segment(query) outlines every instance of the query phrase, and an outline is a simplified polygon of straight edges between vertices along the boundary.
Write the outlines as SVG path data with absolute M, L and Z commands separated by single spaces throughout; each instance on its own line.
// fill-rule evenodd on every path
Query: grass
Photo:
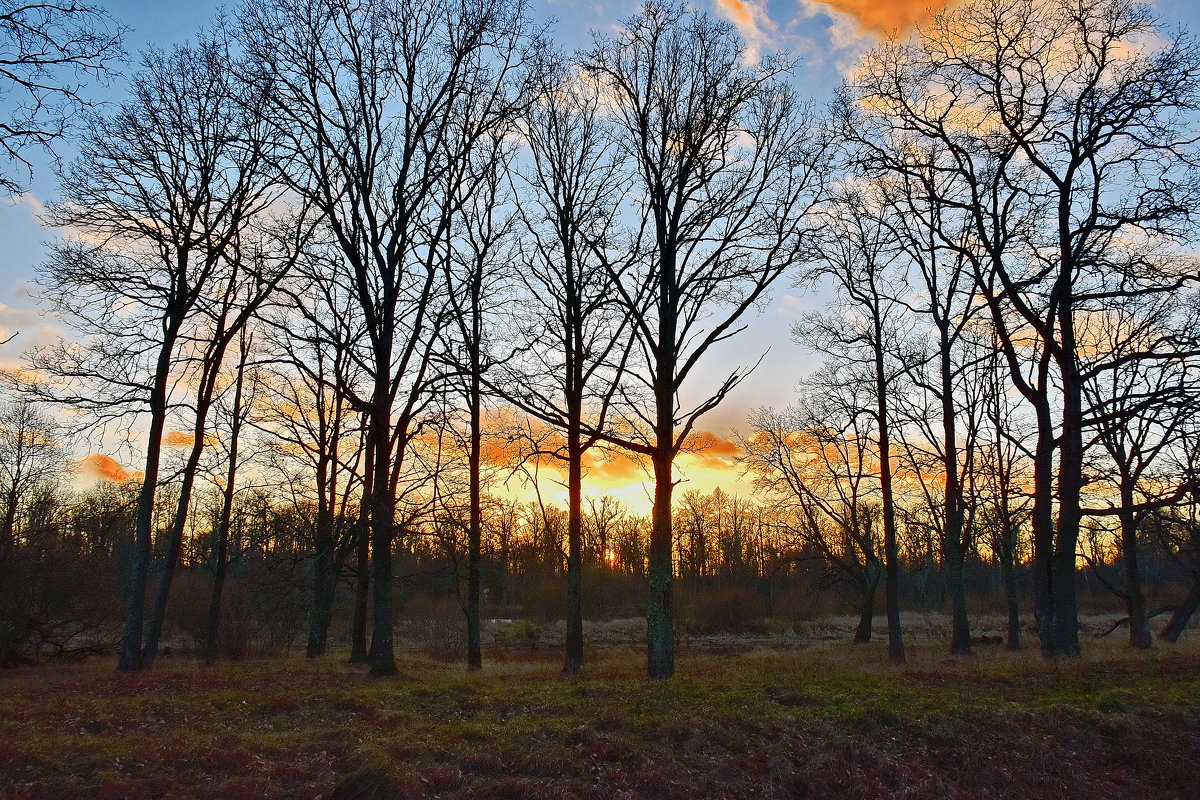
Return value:
M 1077 661 L 1045 662 L 1035 655 L 987 651 L 971 658 L 949 659 L 941 645 L 917 644 L 905 666 L 887 665 L 882 644 L 860 647 L 834 642 L 716 652 L 710 647 L 682 648 L 673 680 L 649 681 L 637 650 L 620 645 L 595 653 L 582 676 L 567 679 L 546 656 L 493 661 L 479 674 L 414 653 L 401 657 L 399 677 L 373 680 L 335 656 L 310 662 L 297 657 L 203 666 L 185 658 L 163 660 L 149 674 L 117 675 L 108 660 L 13 670 L 0 674 L 0 797 L 5 798 L 536 798 L 1090 798 L 1196 798 L 1200 790 L 1200 648 L 1190 643 L 1136 655 L 1105 639 Z

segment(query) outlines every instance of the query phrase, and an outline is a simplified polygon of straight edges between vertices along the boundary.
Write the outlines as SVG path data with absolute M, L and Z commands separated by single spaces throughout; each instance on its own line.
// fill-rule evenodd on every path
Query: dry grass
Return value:
M 149 674 L 118 675 L 108 661 L 15 670 L 0 674 L 0 797 L 7 798 L 417 798 L 1024 798 L 1200 798 L 1200 647 L 1190 643 L 1134 655 L 1115 636 L 1089 642 L 1079 661 L 1047 663 L 1032 654 L 1009 654 L 989 648 L 973 658 L 949 659 L 940 643 L 914 644 L 905 666 L 887 665 L 882 644 L 864 647 L 785 636 L 774 642 L 694 642 L 681 648 L 677 678 L 655 682 L 644 678 L 640 653 L 614 632 L 577 679 L 559 675 L 549 630 L 533 637 L 543 649 L 524 657 L 517 641 L 480 674 L 410 652 L 402 660 L 398 678 L 374 681 L 335 657 L 312 662 L 291 658 L 202 667 L 187 659 L 164 660 Z

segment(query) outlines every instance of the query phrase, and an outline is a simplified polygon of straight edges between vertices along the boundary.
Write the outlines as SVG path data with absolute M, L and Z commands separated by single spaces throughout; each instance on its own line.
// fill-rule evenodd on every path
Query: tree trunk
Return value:
M 182 547 L 182 540 L 195 479 L 195 474 L 199 464 L 199 454 L 190 457 L 185 468 L 174 520 L 168 532 L 167 548 L 154 602 L 148 624 L 142 656 L 143 668 L 151 668 L 156 657 L 169 601 L 170 592 Z M 193 453 L 202 448 L 193 446 Z
M 240 349 L 232 407 L 233 413 L 230 432 L 229 459 L 222 495 L 222 508 L 218 526 L 214 579 L 210 603 L 206 642 L 206 664 L 214 664 L 217 657 L 221 615 L 222 597 L 227 568 L 228 543 L 232 522 L 233 507 L 236 491 L 240 437 L 243 420 L 242 403 L 246 362 L 249 355 L 247 337 L 243 334 Z M 198 435 L 203 435 L 203 429 L 199 428 Z
M 395 501 L 391 486 L 392 462 L 390 415 L 391 408 L 389 379 L 391 360 L 390 351 L 386 351 L 377 361 L 374 392 L 370 418 L 371 453 L 374 458 L 369 521 L 370 525 L 371 567 L 373 583 L 372 633 L 368 658 L 373 676 L 387 676 L 397 673 L 394 652 L 392 558 L 393 529 L 395 518 Z
M 900 618 L 899 589 L 899 559 L 892 480 L 887 384 L 884 370 L 882 344 L 882 331 L 877 317 L 876 326 L 876 340 L 875 366 L 880 482 L 884 536 L 885 562 L 885 602 L 888 625 L 888 655 L 891 662 L 902 662 L 906 660 Z
M 872 569 L 868 564 L 868 574 L 866 587 L 864 591 L 859 623 L 857 627 L 853 641 L 856 644 L 867 644 L 871 642 L 873 631 L 873 619 L 876 595 L 879 583 L 880 571 L 877 565 Z
M 568 459 L 568 546 L 566 600 L 566 618 L 564 674 L 576 674 L 582 668 L 584 653 L 582 614 L 582 451 L 578 416 L 573 413 L 569 424 L 567 449 Z
M 1181 605 L 1177 608 L 1159 636 L 1162 640 L 1171 643 L 1176 643 L 1188 625 L 1192 617 L 1200 606 L 1200 576 L 1194 574 L 1192 584 L 1189 593 Z
M 169 339 L 161 345 L 149 406 L 151 419 L 147 439 L 147 447 L 142 486 L 139 493 L 135 529 L 135 538 L 130 554 L 124 627 L 117 670 L 124 672 L 142 670 L 142 639 L 152 535 L 153 515 L 159 472 L 162 440 L 165 427 L 167 400 L 166 388 L 174 339 Z
M 469 510 L 466 620 L 467 624 L 467 652 L 468 670 L 475 671 L 482 669 L 481 634 L 481 548 L 482 508 L 481 465 L 481 400 L 480 367 L 478 353 L 479 339 L 473 341 L 473 361 L 469 402 L 470 406 L 469 491 Z
M 219 642 L 223 591 L 228 569 L 228 550 L 229 526 L 223 522 L 220 526 L 214 554 L 214 578 L 211 592 L 205 642 L 205 664 L 213 665 L 219 656 Z
M 648 673 L 651 678 L 670 678 L 674 671 L 674 649 L 672 563 L 672 496 L 673 492 L 671 442 L 669 436 L 664 440 L 660 437 L 658 449 L 653 458 L 655 489 L 648 569 L 649 593 L 647 603 Z
M 972 651 L 971 644 L 971 637 L 965 587 L 963 550 L 961 543 L 956 546 L 947 546 L 946 577 L 952 610 L 952 631 L 950 652 L 954 655 L 970 655 Z
M 1054 554 L 1053 473 L 1054 432 L 1049 410 L 1039 403 L 1037 408 L 1038 433 L 1033 462 L 1034 467 L 1032 513 L 1034 606 L 1040 645 L 1043 657 L 1053 658 L 1057 652 L 1055 634 L 1056 619 L 1054 590 L 1055 584 Z
M 1006 649 L 1013 652 L 1021 651 L 1020 612 L 1013 542 L 1016 532 L 1010 530 L 1011 524 L 1006 519 L 1002 522 L 1007 528 L 1002 534 L 1005 538 L 1001 545 L 1000 560 L 1001 571 L 1007 609 L 1007 634 Z
M 357 567 L 354 609 L 349 664 L 365 664 L 369 662 L 367 642 L 367 615 L 370 596 L 369 541 L 368 529 L 360 524 L 356 533 L 357 539 Z
M 306 658 L 315 658 L 325 654 L 328 646 L 328 631 L 330 623 L 337 580 L 334 564 L 334 544 L 330 539 L 320 543 L 315 554 L 313 569 L 313 606 L 310 618 L 309 634 L 306 647 Z
M 1126 605 L 1129 627 L 1129 643 L 1132 648 L 1144 650 L 1152 648 L 1152 638 L 1147 617 L 1146 604 L 1139 567 L 1137 521 L 1133 509 L 1132 491 L 1122 488 L 1122 503 L 1124 507 L 1120 515 L 1122 547 L 1122 561 L 1124 570 Z

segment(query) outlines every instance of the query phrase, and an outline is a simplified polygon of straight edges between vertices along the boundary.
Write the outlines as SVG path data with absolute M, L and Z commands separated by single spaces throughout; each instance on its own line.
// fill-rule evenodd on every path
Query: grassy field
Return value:
M 917 643 L 904 666 L 887 665 L 882 644 L 856 647 L 836 641 L 694 643 L 682 646 L 675 679 L 653 682 L 644 677 L 640 650 L 616 643 L 597 651 L 580 678 L 561 676 L 555 649 L 505 648 L 479 675 L 415 651 L 403 654 L 398 678 L 373 680 L 335 656 L 309 663 L 301 658 L 264 659 L 204 668 L 186 657 L 164 660 L 148 674 L 119 675 L 107 659 L 75 665 L 26 668 L 0 673 L 0 797 L 7 798 L 641 798 L 1089 798 L 1200 798 L 1200 648 L 1190 642 L 1140 655 L 1127 652 L 1115 636 L 1092 642 L 1079 661 L 1048 663 L 1035 656 L 981 648 L 974 658 L 949 659 L 941 643 Z

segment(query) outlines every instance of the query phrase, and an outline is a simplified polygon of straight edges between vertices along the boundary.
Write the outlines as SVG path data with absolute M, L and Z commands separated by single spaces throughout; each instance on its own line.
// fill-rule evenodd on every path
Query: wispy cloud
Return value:
M 778 28 L 768 14 L 766 0 L 714 0 L 718 13 L 734 25 L 747 44 L 746 58 L 751 63 L 757 63 L 761 58 L 763 49 L 777 47 Z

